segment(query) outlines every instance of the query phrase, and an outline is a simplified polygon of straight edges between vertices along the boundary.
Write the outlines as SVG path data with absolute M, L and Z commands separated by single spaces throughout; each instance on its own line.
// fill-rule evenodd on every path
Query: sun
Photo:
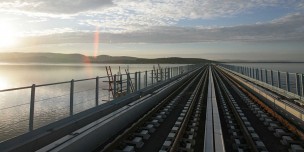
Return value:
M 9 85 L 8 84 L 7 78 L 6 80 L 5 78 L 0 76 L 0 90 L 5 89 L 7 89 Z
M 3 22 L 0 21 L 0 46 L 1 48 L 5 47 L 9 47 L 15 45 L 17 42 L 17 33 L 13 26 L 9 23 Z

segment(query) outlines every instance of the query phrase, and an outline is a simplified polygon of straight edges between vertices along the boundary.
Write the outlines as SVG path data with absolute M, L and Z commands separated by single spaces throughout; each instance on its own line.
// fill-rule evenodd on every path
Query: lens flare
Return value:
M 89 56 L 85 55 L 84 54 L 83 60 L 84 66 L 85 64 L 86 73 L 88 77 L 92 77 L 93 75 L 91 61 Z
M 99 46 L 99 27 L 96 27 L 96 29 L 94 33 L 94 55 L 93 53 L 94 58 L 96 58 L 98 54 Z

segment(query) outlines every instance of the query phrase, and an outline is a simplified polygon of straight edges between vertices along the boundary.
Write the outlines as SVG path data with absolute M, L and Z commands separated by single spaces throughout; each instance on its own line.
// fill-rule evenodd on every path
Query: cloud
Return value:
M 73 33 L 77 32 L 77 31 L 71 28 L 65 27 L 67 28 L 56 28 L 48 29 L 40 31 L 30 31 L 24 32 L 21 34 L 20 35 L 24 37 L 35 37 L 44 36 L 51 35 L 62 34 Z
M 180 20 L 186 19 L 190 21 L 196 19 L 205 20 L 207 21 L 211 19 L 218 19 L 232 16 L 243 13 L 247 13 L 252 10 L 270 7 L 288 7 L 292 8 L 299 7 L 303 3 L 299 2 L 284 0 L 270 0 L 266 1 L 262 0 L 236 0 L 232 1 L 212 0 L 170 0 L 166 1 L 152 0 L 147 0 L 143 1 L 139 0 L 113 0 L 114 6 L 107 9 L 92 11 L 94 18 L 87 18 L 80 21 L 82 25 L 97 26 L 102 27 L 106 33 L 106 31 L 115 33 L 120 32 L 130 32 L 138 30 L 144 30 L 152 27 L 177 25 Z
M 111 6 L 113 4 L 111 0 L 101 0 L 103 1 L 97 0 L 72 0 L 74 1 L 68 0 L 2 0 L 0 3 L 0 8 L 3 10 L 17 10 L 23 12 L 41 13 L 58 14 L 73 14 L 86 11 L 99 9 L 102 8 Z
M 87 24 L 91 26 L 92 22 L 89 16 L 94 17 L 94 24 L 108 24 L 109 20 L 105 20 L 105 18 L 109 18 L 118 25 L 122 20 L 126 20 L 131 23 L 127 26 L 131 26 L 138 29 L 138 25 L 153 26 L 155 23 L 158 26 L 163 26 L 163 24 L 169 25 L 177 23 L 177 21 L 184 19 L 207 19 L 227 17 L 235 15 L 256 8 L 262 8 L 279 6 L 280 7 L 292 7 L 303 8 L 303 2 L 290 1 L 286 0 L 169 0 L 165 1 L 155 0 L 101 0 L 103 1 L 97 0 L 0 0 L 0 11 L 4 12 L 19 13 L 23 13 L 32 16 L 37 16 L 56 17 L 60 18 L 73 16 L 77 22 L 77 17 L 81 18 L 79 21 L 88 20 Z
M 261 23 L 253 25 L 244 25 L 228 27 L 202 28 L 192 27 L 162 26 L 154 26 L 148 29 L 129 32 L 117 33 L 112 33 L 100 32 L 100 43 L 188 43 L 201 42 L 224 41 L 250 41 L 254 42 L 275 41 L 304 41 L 304 14 L 294 13 L 296 14 L 290 14 L 279 19 L 277 19 L 267 23 Z M 92 43 L 94 33 L 89 32 L 74 31 L 70 29 L 61 30 L 57 29 L 53 32 L 44 32 L 48 34 L 28 38 L 30 39 L 27 41 L 35 41 L 36 44 L 53 43 Z M 70 32 L 63 32 L 68 31 Z

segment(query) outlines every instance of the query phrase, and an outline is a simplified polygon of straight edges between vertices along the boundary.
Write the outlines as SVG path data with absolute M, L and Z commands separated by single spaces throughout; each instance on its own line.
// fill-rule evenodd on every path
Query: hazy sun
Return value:
M 2 22 L 0 20 L 0 47 L 8 47 L 16 44 L 17 42 L 17 34 L 13 26 L 8 23 Z
M 5 89 L 9 88 L 8 87 L 8 83 L 6 79 L 0 76 L 0 90 Z

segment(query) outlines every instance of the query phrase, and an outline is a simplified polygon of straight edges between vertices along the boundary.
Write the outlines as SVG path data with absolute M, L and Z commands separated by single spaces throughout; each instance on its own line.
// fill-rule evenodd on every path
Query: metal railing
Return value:
M 75 80 L 44 84 L 34 84 L 30 86 L 15 88 L 0 90 L 0 94 L 5 95 L 11 93 L 19 100 L 14 102 L 4 101 L 7 103 L 13 103 L 10 104 L 0 103 L 0 112 L 7 117 L 1 119 L 5 120 L 0 123 L 0 133 L 5 137 L 0 137 L 0 141 L 2 141 L 38 128 L 66 117 L 72 116 L 77 113 L 97 106 L 111 100 L 153 85 L 159 82 L 173 78 L 183 73 L 188 72 L 196 68 L 196 65 L 185 65 L 187 66 L 172 67 L 168 67 L 156 70 L 142 71 L 124 74 L 114 75 L 113 90 L 108 90 L 109 86 L 108 76 L 98 76 L 94 78 Z M 16 132 L 11 132 L 11 128 L 15 128 Z M 25 91 L 25 93 L 17 92 L 19 91 Z M 134 87 L 132 90 L 132 82 Z M 28 95 L 28 99 L 24 98 Z M 114 94 L 109 93 L 113 91 Z
M 276 70 L 272 70 L 260 68 L 250 67 L 231 65 L 223 64 L 219 65 L 230 70 L 238 73 L 248 77 L 255 80 L 262 82 L 266 85 L 269 86 L 273 89 L 282 92 L 299 99 L 302 100 L 304 99 L 304 74 L 300 73 L 293 73 Z

